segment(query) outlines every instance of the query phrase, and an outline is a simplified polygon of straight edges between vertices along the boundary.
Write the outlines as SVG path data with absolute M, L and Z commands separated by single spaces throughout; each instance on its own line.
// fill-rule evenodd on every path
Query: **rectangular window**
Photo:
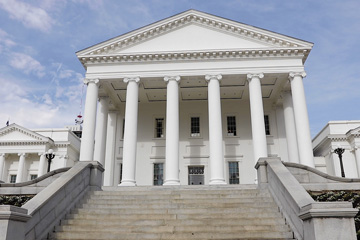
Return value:
M 155 121 L 155 138 L 163 138 L 164 136 L 164 118 L 156 118 Z
M 200 117 L 191 117 L 191 137 L 199 137 L 200 135 Z
M 30 176 L 30 180 L 33 180 L 37 178 L 39 176 L 35 174 L 31 174 Z
M 154 185 L 163 185 L 163 163 L 155 163 L 154 166 Z
M 264 115 L 265 129 L 265 131 L 266 135 L 270 135 L 270 131 L 269 116 L 268 115 Z
M 120 139 L 124 139 L 124 135 L 125 125 L 125 118 L 123 119 L 122 132 L 122 138 Z
M 16 177 L 18 176 L 14 175 L 10 175 L 10 183 L 16 183 Z
M 120 163 L 120 178 L 119 182 L 121 183 L 122 179 L 122 169 L 123 165 L 124 164 Z
M 234 116 L 227 116 L 227 136 L 237 136 L 236 129 L 236 117 Z
M 229 184 L 239 184 L 239 169 L 238 162 L 229 162 Z

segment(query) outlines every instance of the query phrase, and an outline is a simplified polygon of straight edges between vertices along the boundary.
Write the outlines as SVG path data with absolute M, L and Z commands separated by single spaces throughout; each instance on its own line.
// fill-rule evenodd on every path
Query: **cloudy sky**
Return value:
M 304 0 L 300 1 L 266 0 L 106 0 L 0 0 L 0 127 L 4 127 L 7 119 L 28 128 L 51 127 L 60 127 L 73 124 L 77 114 L 81 111 L 81 100 L 86 91 L 82 83 L 85 71 L 76 57 L 75 52 L 100 42 L 189 9 L 195 9 L 312 42 L 315 44 L 306 63 L 307 76 L 304 80 L 312 135 L 320 131 L 327 122 L 333 120 L 360 120 L 360 0 L 340 0 L 322 1 Z

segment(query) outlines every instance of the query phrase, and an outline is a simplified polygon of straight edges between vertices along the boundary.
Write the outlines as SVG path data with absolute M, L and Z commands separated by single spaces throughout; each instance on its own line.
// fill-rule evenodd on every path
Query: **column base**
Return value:
M 209 183 L 209 185 L 226 185 L 227 184 L 224 179 L 211 179 Z
M 180 181 L 178 180 L 165 180 L 164 184 L 162 185 L 166 186 L 175 185 L 180 185 Z
M 117 186 L 122 186 L 126 187 L 127 186 L 136 186 L 136 181 L 130 180 L 124 180 Z

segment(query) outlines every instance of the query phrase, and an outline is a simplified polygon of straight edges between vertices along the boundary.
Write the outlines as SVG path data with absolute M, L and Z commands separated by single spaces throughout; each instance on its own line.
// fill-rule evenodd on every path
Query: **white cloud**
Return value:
M 51 28 L 54 22 L 54 20 L 50 17 L 46 11 L 40 8 L 32 6 L 27 3 L 15 0 L 0 0 L 0 7 L 9 13 L 11 18 L 21 22 L 25 26 L 29 28 L 36 29 L 44 32 L 48 32 Z
M 11 47 L 16 45 L 16 43 L 15 42 L 11 40 L 11 36 L 6 32 L 0 28 L 0 46 L 3 45 L 7 47 Z
M 44 70 L 46 69 L 41 65 L 42 64 L 30 56 L 22 53 L 14 53 L 16 52 L 12 53 L 10 61 L 10 65 L 15 68 L 21 70 L 27 74 L 32 73 L 36 74 L 39 77 L 43 77 L 45 74 Z

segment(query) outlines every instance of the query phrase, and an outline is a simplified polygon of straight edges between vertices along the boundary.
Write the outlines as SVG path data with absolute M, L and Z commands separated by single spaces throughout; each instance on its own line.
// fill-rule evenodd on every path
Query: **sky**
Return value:
M 331 0 L 325 1 L 303 0 L 299 1 L 291 0 L 158 0 L 0 0 L 0 127 L 4 126 L 7 121 L 21 125 L 27 128 L 60 128 L 66 125 L 73 125 L 77 115 L 83 111 L 86 89 L 83 84 L 85 71 L 74 53 L 78 51 L 130 31 L 190 9 L 198 10 L 315 43 L 305 65 L 307 77 L 303 79 L 308 107 L 311 135 L 315 136 L 330 120 L 360 120 L 360 0 Z

